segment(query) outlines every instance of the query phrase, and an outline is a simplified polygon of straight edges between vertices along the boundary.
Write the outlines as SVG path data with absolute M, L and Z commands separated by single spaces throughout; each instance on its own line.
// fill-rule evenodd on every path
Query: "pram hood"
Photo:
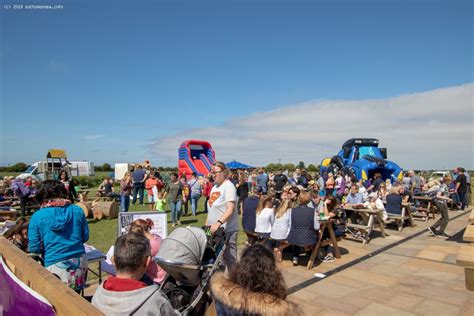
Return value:
M 196 227 L 178 227 L 170 233 L 168 237 L 164 239 L 156 256 L 157 259 L 182 264 L 199 265 L 203 257 L 206 247 L 207 241 L 207 237 L 203 229 Z

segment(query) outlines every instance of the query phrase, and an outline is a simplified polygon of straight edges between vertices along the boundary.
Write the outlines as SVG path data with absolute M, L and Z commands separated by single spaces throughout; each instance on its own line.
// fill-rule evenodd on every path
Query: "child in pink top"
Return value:
M 150 231 L 153 227 L 153 221 L 150 219 L 142 220 L 144 219 L 138 219 L 131 223 L 129 230 L 129 233 L 135 233 L 143 235 L 150 241 L 151 251 L 151 256 L 154 257 L 156 256 L 161 245 L 162 240 L 160 236 L 150 233 Z M 166 272 L 154 261 L 150 261 L 145 273 L 156 283 L 160 283 L 164 280 L 166 276 Z

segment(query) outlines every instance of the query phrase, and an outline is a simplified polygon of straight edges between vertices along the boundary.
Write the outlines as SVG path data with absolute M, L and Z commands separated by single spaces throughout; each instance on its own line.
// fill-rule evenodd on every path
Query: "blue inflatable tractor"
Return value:
M 326 158 L 321 162 L 320 172 L 333 172 L 334 174 L 341 170 L 346 174 L 348 174 L 359 180 L 367 180 L 373 178 L 375 173 L 380 173 L 383 179 L 390 179 L 392 183 L 396 180 L 402 180 L 403 176 L 402 169 L 394 162 L 387 160 L 387 148 L 378 148 L 379 140 L 370 138 L 354 138 L 346 141 L 337 155 L 330 158 Z

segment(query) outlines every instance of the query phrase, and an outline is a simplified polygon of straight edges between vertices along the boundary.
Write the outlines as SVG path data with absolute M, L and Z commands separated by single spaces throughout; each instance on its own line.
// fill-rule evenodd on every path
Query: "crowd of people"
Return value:
M 282 250 L 291 247 L 293 265 L 298 265 L 302 254 L 316 244 L 321 222 L 329 219 L 337 238 L 345 233 L 344 223 L 349 217 L 351 221 L 359 220 L 356 215 L 343 210 L 352 207 L 365 207 L 380 210 L 386 220 L 393 214 L 402 214 L 402 203 L 413 202 L 415 196 L 424 194 L 432 197 L 442 217 L 428 229 L 433 236 L 447 237 L 444 231 L 448 222 L 447 202 L 462 210 L 468 205 L 470 190 L 470 175 L 461 167 L 455 169 L 452 177 L 448 175 L 440 179 L 429 179 L 410 170 L 398 181 L 383 180 L 381 174 L 375 173 L 372 179 L 361 181 L 341 172 L 316 174 L 314 177 L 304 170 L 297 170 L 290 175 L 286 172 L 267 173 L 263 168 L 256 171 L 229 170 L 223 162 L 215 162 L 208 176 L 200 177 L 193 173 L 188 179 L 173 172 L 167 184 L 157 170 L 149 170 L 139 167 L 121 180 L 119 193 L 115 193 L 111 179 L 106 178 L 100 188 L 106 196 L 120 200 L 122 211 L 128 212 L 130 204 L 143 203 L 146 189 L 150 210 L 170 211 L 172 226 L 179 225 L 182 212 L 196 215 L 200 198 L 205 198 L 206 223 L 211 233 L 224 229 L 227 239 L 223 260 L 228 273 L 216 273 L 211 280 L 211 288 L 216 310 L 221 315 L 250 314 L 292 314 L 299 309 L 287 299 L 287 289 L 275 262 L 283 260 Z M 76 195 L 73 180 L 68 178 L 67 172 L 61 172 L 58 180 L 45 180 L 41 186 L 30 180 L 4 179 L 0 187 L 0 207 L 9 207 L 11 195 L 34 197 L 41 208 L 28 220 L 23 217 L 3 235 L 23 251 L 39 255 L 45 268 L 79 293 L 83 288 L 88 265 L 83 244 L 89 240 L 88 223 L 81 208 L 73 204 Z M 113 258 L 116 274 L 100 284 L 91 302 L 104 313 L 145 315 L 149 313 L 167 315 L 179 314 L 159 288 L 167 274 L 152 258 L 157 254 L 162 241 L 159 236 L 151 234 L 153 221 L 140 219 L 132 222 L 128 233 L 116 239 Z M 240 220 L 248 238 L 239 261 L 237 254 L 237 239 Z M 320 259 L 326 262 L 334 260 L 329 246 L 324 246 Z M 322 238 L 330 238 L 325 231 Z
M 333 219 L 336 238 L 345 234 L 344 224 L 349 220 L 356 225 L 365 220 L 358 213 L 351 211 L 351 207 L 363 207 L 380 211 L 383 216 L 383 220 L 389 223 L 391 217 L 400 218 L 404 203 L 412 203 L 414 212 L 418 206 L 415 196 L 426 195 L 431 196 L 441 215 L 440 219 L 429 227 L 430 234 L 439 237 L 451 237 L 444 232 L 448 222 L 448 202 L 456 209 L 463 210 L 468 203 L 470 191 L 470 176 L 461 166 L 453 171 L 454 179 L 449 174 L 441 179 L 427 178 L 422 173 L 418 174 L 411 170 L 405 173 L 403 179 L 398 181 L 383 180 L 381 173 L 375 173 L 372 179 L 358 181 L 342 171 L 317 174 L 314 178 L 303 170 L 297 170 L 290 176 L 280 171 L 267 174 L 264 169 L 251 173 L 240 170 L 231 176 L 237 189 L 245 182 L 251 192 L 249 197 L 241 197 L 239 210 L 242 214 L 242 225 L 247 237 L 247 242 L 251 244 L 258 240 L 263 242 L 273 250 L 277 259 L 282 260 L 281 250 L 289 246 L 293 247 L 293 263 L 297 266 L 302 249 L 309 249 L 316 244 L 320 220 Z M 324 261 L 334 261 L 333 257 L 326 246 L 320 257 Z

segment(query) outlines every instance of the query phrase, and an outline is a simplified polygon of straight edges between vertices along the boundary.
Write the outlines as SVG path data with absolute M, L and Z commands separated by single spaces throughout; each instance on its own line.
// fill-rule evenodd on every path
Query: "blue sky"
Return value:
M 44 158 L 48 148 L 65 148 L 72 160 L 88 159 L 96 163 L 131 162 L 149 159 L 156 164 L 175 165 L 181 136 L 202 135 L 201 131 L 228 125 L 230 120 L 247 120 L 258 112 L 265 116 L 275 110 L 322 100 L 389 100 L 398 96 L 463 85 L 473 82 L 473 1 L 152 1 L 55 1 L 65 7 L 61 10 L 1 10 L 1 164 L 23 161 L 30 163 Z M 334 139 L 334 147 L 327 145 L 305 157 L 315 163 L 341 145 L 343 141 L 356 135 L 340 133 L 340 125 L 353 124 L 343 113 L 334 120 L 334 128 L 340 137 Z M 218 159 L 220 150 L 224 161 L 234 158 L 248 162 L 263 144 L 256 143 L 252 148 L 230 147 L 234 140 L 215 146 Z M 472 126 L 463 131 L 469 151 L 462 158 L 466 166 L 472 167 Z M 459 161 L 458 156 L 446 161 L 433 161 L 425 164 L 434 168 L 449 167 Z M 252 163 L 263 164 L 278 160 L 269 148 L 262 157 Z M 464 99 L 467 118 L 472 118 L 472 86 L 468 86 L 471 96 Z M 416 156 L 407 157 L 405 165 L 422 168 Z M 329 119 L 321 116 L 315 120 L 314 143 L 318 142 L 317 121 Z M 288 162 L 299 162 L 295 156 L 287 155 Z M 358 125 L 371 124 L 362 120 Z

